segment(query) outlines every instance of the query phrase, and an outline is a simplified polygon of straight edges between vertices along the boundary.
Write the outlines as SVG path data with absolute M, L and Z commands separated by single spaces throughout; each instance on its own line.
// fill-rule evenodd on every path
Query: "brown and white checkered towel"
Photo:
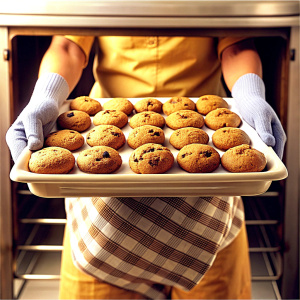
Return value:
M 125 289 L 133 290 L 153 299 L 161 299 L 165 297 L 161 291 L 164 285 L 175 286 L 185 290 L 191 290 L 199 281 L 212 264 L 218 251 L 230 243 L 237 235 L 244 219 L 243 205 L 240 197 L 179 197 L 105 198 L 97 198 L 66 198 L 67 221 L 70 232 L 74 263 L 83 271 L 101 280 Z

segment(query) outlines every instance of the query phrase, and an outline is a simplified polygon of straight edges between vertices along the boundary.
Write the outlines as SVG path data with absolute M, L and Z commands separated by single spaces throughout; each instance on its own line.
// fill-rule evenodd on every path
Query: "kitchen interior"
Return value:
M 262 61 L 268 100 L 277 113 L 287 133 L 288 139 L 283 160 L 289 174 L 287 179 L 273 182 L 265 194 L 243 197 L 245 207 L 247 231 L 249 239 L 253 289 L 253 299 L 299 299 L 299 202 L 300 198 L 299 177 L 300 112 L 299 81 L 299 25 L 300 9 L 298 1 L 226 1 L 226 5 L 220 1 L 143 1 L 136 2 L 110 1 L 73 1 L 72 5 L 67 1 L 40 1 L 38 6 L 29 5 L 18 7 L 16 0 L 0 9 L 0 43 L 3 56 L 0 60 L 1 118 L 1 194 L 1 250 L 0 257 L 1 266 L 0 299 L 58 299 L 59 278 L 63 231 L 65 224 L 64 198 L 42 198 L 31 193 L 26 183 L 14 182 L 8 178 L 12 163 L 9 152 L 5 144 L 5 132 L 25 106 L 35 83 L 41 58 L 47 49 L 53 34 L 114 35 L 177 35 L 206 36 L 245 35 L 253 37 Z M 70 96 L 70 98 L 88 94 L 93 83 L 92 68 L 94 55 L 90 55 L 89 63 L 79 83 Z

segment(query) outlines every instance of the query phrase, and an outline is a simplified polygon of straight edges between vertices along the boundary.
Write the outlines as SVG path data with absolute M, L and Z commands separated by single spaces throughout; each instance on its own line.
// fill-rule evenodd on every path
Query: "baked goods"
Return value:
M 217 130 L 213 133 L 212 137 L 212 141 L 215 147 L 216 147 L 221 150 L 229 150 L 227 149 L 240 145 L 244 144 L 248 144 L 252 143 L 248 135 L 242 130 L 238 128 L 229 127 L 225 127 Z
M 47 147 L 61 147 L 67 149 L 71 151 L 76 150 L 83 146 L 84 142 L 84 137 L 78 132 L 74 130 L 64 129 L 65 130 L 61 130 L 54 132 L 50 133 L 46 138 L 44 144 Z
M 74 130 L 80 132 L 82 132 L 88 129 L 91 125 L 91 119 L 89 115 L 85 112 L 81 111 L 73 110 L 72 111 L 68 111 L 63 113 L 58 116 L 57 122 L 58 126 L 63 129 L 69 129 Z
M 81 96 L 71 100 L 70 105 L 70 110 L 76 110 L 83 111 L 92 116 L 99 112 L 102 108 L 101 104 L 98 101 L 87 96 Z
M 226 108 L 218 108 L 208 113 L 205 118 L 205 125 L 211 129 L 214 130 L 225 127 L 238 127 L 241 123 L 241 119 L 237 114 Z
M 126 141 L 125 136 L 121 129 L 115 126 L 111 125 L 98 125 L 88 132 L 86 138 L 87 144 L 90 146 L 107 146 L 113 148 L 117 150 L 118 149 L 124 145 Z
M 146 111 L 148 112 L 144 112 L 138 113 L 131 117 L 129 124 L 131 128 L 134 128 L 145 125 L 151 125 L 156 126 L 162 128 L 165 126 L 165 121 L 164 117 L 160 114 L 152 111 Z
M 199 128 L 191 127 L 186 127 L 175 130 L 171 135 L 169 141 L 172 146 L 177 149 L 181 149 L 183 147 L 189 144 L 197 143 L 202 144 L 207 144 L 209 140 L 209 136 L 206 132 Z
M 128 145 L 132 148 L 135 149 L 144 144 L 151 143 L 159 144 L 163 144 L 165 140 L 165 138 L 164 131 L 160 128 L 155 126 L 149 125 L 143 125 L 145 126 L 140 126 L 130 131 L 127 140 Z
M 175 112 L 171 114 L 166 118 L 166 122 L 167 126 L 174 130 L 185 127 L 191 127 L 202 128 L 204 124 L 204 120 L 203 116 L 198 113 L 198 112 L 190 110 L 181 110 Z
M 248 145 L 242 145 L 231 148 L 224 153 L 221 159 L 221 163 L 224 168 L 225 169 L 230 172 L 259 172 L 263 170 L 266 166 L 267 162 L 265 155 L 261 152 L 255 149 Z
M 180 167 L 184 170 L 191 173 L 207 173 L 212 172 L 217 169 L 220 163 L 220 156 L 218 152 L 212 147 L 208 145 L 198 144 L 191 144 L 183 147 L 179 152 L 177 156 L 177 161 Z
M 103 104 L 103 108 L 106 110 L 118 110 L 123 111 L 126 115 L 130 115 L 132 112 L 134 108 L 133 104 L 127 99 L 125 98 L 114 98 L 108 101 Z
M 194 102 L 190 99 L 186 97 L 173 97 L 167 101 L 163 104 L 163 111 L 167 116 L 177 111 L 182 110 L 195 110 L 196 107 Z
M 48 147 L 32 153 L 28 163 L 28 167 L 31 172 L 42 174 L 65 174 L 70 172 L 73 168 L 75 164 L 75 158 L 72 153 L 68 150 L 63 148 L 57 147 Z
M 229 106 L 227 102 L 222 98 L 220 96 L 214 95 L 204 95 L 199 98 L 196 103 L 196 108 L 198 112 L 204 115 L 206 115 L 211 111 L 218 108 L 229 108 Z
M 150 143 L 149 144 L 145 144 L 139 147 L 133 151 L 129 159 L 129 163 L 130 167 L 135 173 L 142 174 L 157 174 L 164 173 L 170 169 L 173 165 L 174 161 L 174 156 L 168 148 L 158 144 Z
M 162 111 L 162 102 L 154 98 L 144 98 L 146 99 L 139 100 L 134 106 L 134 108 L 137 113 L 145 111 L 153 111 L 159 113 L 163 112 Z
M 128 123 L 128 117 L 124 112 L 117 110 L 103 110 L 105 111 L 101 111 L 96 114 L 93 119 L 93 124 L 97 126 L 98 125 L 112 125 L 122 128 Z
M 96 174 L 106 174 L 114 172 L 120 168 L 122 164 L 122 160 L 120 155 L 117 150 L 110 147 L 104 146 L 96 146 L 91 148 L 81 151 L 77 159 L 77 166 L 82 172 Z

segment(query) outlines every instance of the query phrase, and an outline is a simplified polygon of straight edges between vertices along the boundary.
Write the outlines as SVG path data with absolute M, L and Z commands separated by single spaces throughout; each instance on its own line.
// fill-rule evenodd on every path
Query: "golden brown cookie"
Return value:
M 65 174 L 70 172 L 73 168 L 75 164 L 75 158 L 72 153 L 68 150 L 63 148 L 57 147 L 48 147 L 32 153 L 29 162 L 28 166 L 30 171 L 35 173 L 44 174 Z
M 117 171 L 121 167 L 122 163 L 122 159 L 117 150 L 110 147 L 104 146 L 97 146 L 84 150 L 79 153 L 77 160 L 77 164 L 79 168 L 82 172 L 96 174 L 106 174 L 111 173 Z
M 186 97 L 173 97 L 167 101 L 163 104 L 163 111 L 167 116 L 177 111 L 182 110 L 190 110 L 194 111 L 196 107 L 194 102 L 190 99 Z
M 46 137 L 44 145 L 48 147 L 61 147 L 67 149 L 71 151 L 76 150 L 83 146 L 84 142 L 84 137 L 78 132 L 74 130 L 64 129 L 65 130 L 61 130 L 54 132 L 51 133 Z
M 99 112 L 102 108 L 101 104 L 98 101 L 87 96 L 81 96 L 71 100 L 70 105 L 70 110 L 76 110 L 83 111 L 92 116 Z
M 131 128 L 134 128 L 145 125 L 151 125 L 156 126 L 162 128 L 165 126 L 165 121 L 164 117 L 160 114 L 152 111 L 146 111 L 148 112 L 144 112 L 138 113 L 131 117 L 129 124 Z
M 90 116 L 86 113 L 82 111 L 72 110 L 74 111 L 68 111 L 63 113 L 58 117 L 57 122 L 58 126 L 63 129 L 69 129 L 74 130 L 80 132 L 82 132 L 88 129 L 91 125 L 91 120 Z
M 97 126 L 98 125 L 112 125 L 122 128 L 128 123 L 128 117 L 124 112 L 117 110 L 103 110 L 105 111 L 101 111 L 96 114 L 93 119 L 93 124 Z
M 174 161 L 174 157 L 172 153 L 168 148 L 158 144 L 148 143 L 150 144 L 145 144 L 139 147 L 133 151 L 130 157 L 129 162 L 130 167 L 135 173 L 142 174 L 159 174 L 164 173 L 170 169 L 173 165 Z
M 204 124 L 204 118 L 198 112 L 190 110 L 181 110 L 175 112 L 171 114 L 166 118 L 166 122 L 167 126 L 175 130 L 180 128 L 187 127 L 191 127 L 202 128 Z
M 211 129 L 214 130 L 225 127 L 239 127 L 241 123 L 241 119 L 237 114 L 226 108 L 219 108 L 212 111 L 206 115 L 205 120 L 205 125 Z
M 225 169 L 230 172 L 258 172 L 262 171 L 266 167 L 267 161 L 265 155 L 261 152 L 255 149 L 248 145 L 242 145 L 231 148 L 224 153 L 221 159 L 221 163 L 224 168 Z
M 212 141 L 215 147 L 216 147 L 221 150 L 229 150 L 227 149 L 240 145 L 244 144 L 248 144 L 252 143 L 248 135 L 242 130 L 238 128 L 229 127 L 226 127 L 216 130 L 212 136 Z
M 86 137 L 87 144 L 90 146 L 107 146 L 113 148 L 117 150 L 118 149 L 124 145 L 126 141 L 125 136 L 121 129 L 115 126 L 111 125 L 99 125 L 95 127 L 90 131 L 89 131 Z
M 176 149 L 180 149 L 189 144 L 199 143 L 200 144 L 207 144 L 209 140 L 209 136 L 206 132 L 199 128 L 191 127 L 185 127 L 176 130 L 172 133 L 169 140 L 171 145 Z
M 144 144 L 151 143 L 159 144 L 163 144 L 165 140 L 165 138 L 164 131 L 160 128 L 155 126 L 149 125 L 143 125 L 145 126 L 141 126 L 134 128 L 136 129 L 131 130 L 128 136 L 127 142 L 130 147 L 134 149 L 135 149 Z
M 197 100 L 196 104 L 196 108 L 198 112 L 204 115 L 206 115 L 211 111 L 218 108 L 229 108 L 229 106 L 227 102 L 222 98 L 216 95 L 204 95 Z
M 177 161 L 180 167 L 186 171 L 192 173 L 207 173 L 212 172 L 217 169 L 220 164 L 220 156 L 218 152 L 212 147 L 208 145 L 198 144 L 191 144 L 183 147 L 179 152 L 177 156 Z
M 144 98 L 146 99 L 139 100 L 134 106 L 134 108 L 137 113 L 145 111 L 153 111 L 159 113 L 163 112 L 162 111 L 162 102 L 154 98 Z
M 125 98 L 114 98 L 108 101 L 103 104 L 103 108 L 106 110 L 118 110 L 123 111 L 126 115 L 130 115 L 132 112 L 134 108 L 133 104 L 127 99 Z

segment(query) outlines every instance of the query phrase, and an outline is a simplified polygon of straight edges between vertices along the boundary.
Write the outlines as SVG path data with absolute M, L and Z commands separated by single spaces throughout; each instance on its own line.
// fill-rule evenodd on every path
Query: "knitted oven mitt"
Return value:
M 232 91 L 232 97 L 239 113 L 246 122 L 255 129 L 265 144 L 272 147 L 281 160 L 283 156 L 284 147 L 286 140 L 286 135 L 279 119 L 272 107 L 265 101 L 265 88 L 263 80 L 257 75 L 249 72 L 248 74 L 241 76 L 234 85 Z
M 50 133 L 56 122 L 56 120 L 59 114 L 59 109 L 63 102 L 67 97 L 69 92 L 69 88 L 67 83 L 63 77 L 55 73 L 44 73 L 37 81 L 33 93 L 29 102 L 23 110 L 16 120 L 8 130 L 6 136 L 6 141 L 10 150 L 13 160 L 16 161 L 24 148 L 28 145 L 29 149 L 33 150 L 37 150 L 43 147 L 44 137 Z

